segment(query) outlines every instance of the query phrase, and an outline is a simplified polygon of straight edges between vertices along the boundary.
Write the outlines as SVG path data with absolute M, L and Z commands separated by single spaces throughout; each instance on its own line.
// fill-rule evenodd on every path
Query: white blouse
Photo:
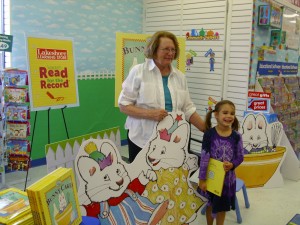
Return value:
M 130 71 L 128 76 L 122 84 L 122 90 L 118 99 L 118 103 L 125 106 L 128 105 L 135 105 L 135 106 L 147 109 L 165 109 L 165 101 L 162 77 L 159 69 L 154 63 L 153 59 L 146 59 L 145 63 L 134 66 Z M 196 111 L 196 108 L 192 101 L 191 101 L 185 76 L 182 72 L 172 66 L 170 76 L 169 74 L 168 88 L 169 88 L 172 100 L 173 111 L 180 111 L 184 112 L 186 121 L 189 121 L 190 116 Z M 152 120 L 135 118 L 128 115 L 125 125 L 125 129 L 130 129 L 129 136 L 130 140 L 140 147 L 144 147 L 152 135 L 155 126 L 157 122 Z

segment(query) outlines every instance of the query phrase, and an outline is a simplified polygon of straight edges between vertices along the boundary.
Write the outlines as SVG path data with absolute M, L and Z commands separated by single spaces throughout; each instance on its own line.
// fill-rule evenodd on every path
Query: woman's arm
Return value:
M 125 105 L 119 104 L 120 111 L 124 113 L 129 116 L 142 119 L 147 119 L 156 121 L 160 121 L 165 118 L 168 114 L 168 113 L 166 110 L 162 109 L 146 109 L 138 107 L 134 105 Z
M 205 124 L 204 122 L 198 113 L 195 111 L 191 116 L 189 122 L 195 126 L 199 131 L 204 132 L 205 130 Z

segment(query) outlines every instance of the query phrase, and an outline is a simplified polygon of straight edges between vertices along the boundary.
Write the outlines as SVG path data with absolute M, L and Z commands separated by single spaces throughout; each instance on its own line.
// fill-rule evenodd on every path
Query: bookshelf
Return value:
M 299 88 L 300 82 L 300 77 L 296 76 L 261 76 L 256 79 L 255 91 L 262 91 L 266 92 L 271 93 L 271 111 L 277 114 L 279 120 L 283 125 L 284 132 L 281 141 L 281 145 L 286 147 L 287 150 L 285 159 L 281 167 L 281 172 L 283 176 L 287 179 L 293 180 L 297 181 L 300 180 L 300 145 L 299 141 L 300 133 L 300 92 Z

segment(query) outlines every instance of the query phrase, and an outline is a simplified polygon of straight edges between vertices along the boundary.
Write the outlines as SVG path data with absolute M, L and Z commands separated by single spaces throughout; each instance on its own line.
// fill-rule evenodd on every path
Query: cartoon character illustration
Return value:
M 272 148 L 269 147 L 269 144 L 267 132 L 267 123 L 265 117 L 261 114 L 257 114 L 256 116 L 253 114 L 248 114 L 245 118 L 243 122 L 242 129 L 243 144 L 245 151 L 246 154 L 251 153 L 261 153 L 272 152 Z
M 212 111 L 215 104 L 216 106 L 217 102 L 217 101 L 211 97 L 208 97 L 208 109 L 206 110 L 211 111 Z
M 210 62 L 210 71 L 214 71 L 215 58 L 215 54 L 216 53 L 212 52 L 210 54 L 209 64 Z
M 13 111 L 9 108 L 7 108 L 6 115 L 6 119 L 9 120 L 10 120 L 13 113 Z
M 59 195 L 59 211 L 60 213 L 64 211 L 64 210 L 67 206 L 67 201 L 64 193 L 62 191 Z
M 198 54 L 194 51 L 190 49 L 187 53 L 186 51 L 186 70 L 190 70 L 190 67 L 193 63 L 193 57 L 196 57 L 197 55 Z
M 141 196 L 145 188 L 145 186 L 149 181 L 142 172 L 135 180 L 131 180 L 118 152 L 114 143 L 109 140 L 101 140 L 91 139 L 82 143 L 79 153 L 76 158 L 76 171 L 81 180 L 78 193 L 81 206 L 82 215 L 85 215 L 99 218 L 101 224 L 124 224 L 128 225 L 143 224 L 149 224 L 154 225 L 158 223 L 167 211 L 168 200 L 153 204 L 145 197 Z
M 14 76 L 10 78 L 9 79 L 9 83 L 12 85 L 17 85 L 20 81 L 20 75 L 15 75 L 17 76 Z
M 143 194 L 143 196 L 147 197 L 154 203 L 160 203 L 168 199 L 169 201 L 168 211 L 162 220 L 160 224 L 187 224 L 193 221 L 196 217 L 197 212 L 203 203 L 202 199 L 196 194 L 189 182 L 189 176 L 191 172 L 197 169 L 198 165 L 198 157 L 187 153 L 187 142 L 189 135 L 189 128 L 188 123 L 182 119 L 183 114 L 177 114 L 175 121 L 170 113 L 163 121 L 159 122 L 156 128 L 156 136 L 150 142 L 146 158 L 148 165 L 151 167 L 153 180 L 149 181 Z
M 53 203 L 53 215 L 55 225 L 59 225 L 70 224 L 72 221 L 72 209 L 73 207 L 71 203 L 66 197 L 64 192 L 62 192 L 58 194 L 58 198 L 59 210 L 57 208 L 56 203 Z
M 190 66 L 193 62 L 193 58 L 191 54 L 189 53 L 187 53 L 186 56 L 186 70 L 190 70 Z

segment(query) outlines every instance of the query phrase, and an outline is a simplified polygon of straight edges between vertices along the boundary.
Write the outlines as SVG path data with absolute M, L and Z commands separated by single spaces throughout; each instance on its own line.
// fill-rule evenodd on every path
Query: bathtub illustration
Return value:
M 236 168 L 236 176 L 242 179 L 247 187 L 257 187 L 264 186 L 270 179 L 276 171 L 281 161 L 286 150 L 286 148 L 281 146 L 277 146 L 276 151 L 267 153 L 255 154 L 248 154 L 244 155 L 244 161 L 240 166 Z
M 69 203 L 66 208 L 62 212 L 55 215 L 55 220 L 57 224 L 58 225 L 66 225 L 70 224 L 71 220 L 72 210 L 72 205 L 73 204 Z
M 1 213 L 0 214 L 7 214 L 9 215 L 15 213 L 15 212 L 20 210 L 26 206 L 26 201 L 23 199 L 18 199 L 17 201 L 13 202 L 10 204 L 1 209 Z

